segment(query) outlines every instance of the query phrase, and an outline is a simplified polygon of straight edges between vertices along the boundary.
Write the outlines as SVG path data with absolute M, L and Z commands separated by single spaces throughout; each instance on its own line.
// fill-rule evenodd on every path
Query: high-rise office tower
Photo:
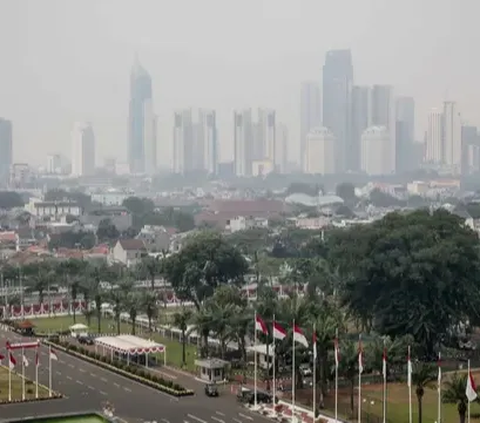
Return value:
M 281 123 L 277 123 L 275 133 L 275 157 L 274 164 L 275 172 L 280 173 L 286 173 L 288 164 L 288 130 L 285 124 Z
M 332 131 L 336 140 L 335 149 L 335 168 L 338 174 L 346 171 L 346 148 L 350 145 L 352 113 L 352 102 L 353 70 L 351 50 L 333 50 L 326 53 L 326 57 L 325 64 L 323 68 L 323 125 Z
M 444 132 L 443 129 L 444 125 L 443 112 L 440 110 L 435 108 L 429 111 L 425 145 L 425 163 L 435 166 L 443 165 L 444 161 L 443 154 L 443 136 Z
M 234 111 L 234 172 L 236 176 L 241 177 L 250 176 L 252 173 L 252 166 L 253 156 L 252 152 L 253 134 L 252 116 L 251 109 L 248 109 L 240 111 Z
M 355 172 L 359 171 L 361 167 L 361 141 L 363 132 L 370 126 L 371 88 L 367 86 L 354 86 L 352 93 L 352 135 L 350 139 L 350 144 L 347 148 L 347 170 Z
M 373 176 L 388 175 L 394 173 L 394 164 L 391 160 L 392 153 L 391 152 L 392 145 L 390 139 L 390 132 L 388 128 L 384 126 L 371 126 L 365 130 L 362 136 L 362 147 L 361 168 L 366 173 Z
M 478 128 L 474 126 L 468 126 L 466 125 L 461 127 L 462 135 L 462 174 L 470 174 L 478 172 L 480 169 L 480 140 L 478 132 Z
M 317 82 L 308 81 L 303 83 L 302 82 L 300 96 L 300 162 L 302 169 L 304 168 L 305 158 L 306 137 L 310 130 L 320 126 L 322 121 L 320 89 Z
M 198 114 L 191 109 L 181 111 L 176 112 L 174 116 L 174 172 L 181 174 L 198 171 L 205 171 L 212 174 L 216 174 L 218 170 L 217 147 L 217 139 L 216 116 L 215 111 L 203 109 L 198 110 Z
M 10 172 L 10 168 L 12 164 L 13 160 L 13 139 L 12 122 L 6 119 L 0 118 L 0 182 L 7 182 L 9 177 Z
M 90 123 L 84 122 L 75 123 L 72 133 L 72 154 L 71 161 L 72 163 L 71 176 L 88 176 L 94 174 L 95 168 L 95 139 L 93 129 Z
M 396 141 L 395 143 L 396 131 L 395 98 L 392 86 L 384 85 L 375 85 L 372 87 L 371 102 L 371 125 L 378 127 L 386 127 L 389 133 L 388 140 L 390 144 L 388 150 L 390 154 L 389 159 L 390 163 L 386 164 L 386 169 L 395 171 L 396 159 Z M 387 158 L 385 155 L 384 157 L 385 161 Z M 392 173 L 390 170 L 388 173 Z
M 396 143 L 396 168 L 397 172 L 403 172 L 411 170 L 414 170 L 415 163 L 411 158 L 415 133 L 415 106 L 413 97 L 403 97 L 396 98 L 396 105 L 395 109 L 396 117 L 396 135 L 395 139 Z
M 462 148 L 461 120 L 459 111 L 455 102 L 444 102 L 444 111 L 443 115 L 444 121 L 444 161 L 446 166 L 451 170 L 452 174 L 461 174 Z
M 129 125 L 128 136 L 128 161 L 131 173 L 144 173 L 147 171 L 153 173 L 156 167 L 156 139 L 155 134 L 156 130 L 155 117 L 153 112 L 152 93 L 152 83 L 151 78 L 147 71 L 142 67 L 137 57 L 131 71 L 130 82 Z M 150 156 L 155 150 L 155 157 Z
M 318 127 L 313 129 L 307 134 L 306 143 L 306 151 L 304 172 L 310 174 L 320 174 L 324 175 L 336 173 L 335 163 L 335 151 L 336 141 L 334 135 L 328 128 L 322 127 Z

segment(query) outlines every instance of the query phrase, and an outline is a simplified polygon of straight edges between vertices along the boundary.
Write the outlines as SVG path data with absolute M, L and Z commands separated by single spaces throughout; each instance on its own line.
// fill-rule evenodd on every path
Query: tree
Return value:
M 135 291 L 128 293 L 125 303 L 125 307 L 129 315 L 131 324 L 131 334 L 134 335 L 136 334 L 136 322 L 139 310 L 141 309 L 141 298 L 138 293 L 138 292 Z
M 45 291 L 49 294 L 52 291 L 58 291 L 58 287 L 54 284 L 56 271 L 52 262 L 39 262 L 24 267 L 22 270 L 27 279 L 26 293 L 38 292 L 38 299 L 40 304 L 44 304 Z
M 182 364 L 186 366 L 186 332 L 188 328 L 188 325 L 192 318 L 193 314 L 191 310 L 184 307 L 183 306 L 180 312 L 176 312 L 173 316 L 173 325 L 181 330 L 182 355 Z
M 109 218 L 105 219 L 102 219 L 99 223 L 96 234 L 100 241 L 109 241 L 118 239 L 120 234 L 116 227 Z
M 136 269 L 136 273 L 142 280 L 149 278 L 151 285 L 152 292 L 155 288 L 155 281 L 156 277 L 160 275 L 162 267 L 161 263 L 157 257 L 145 256 L 138 265 Z
M 335 189 L 336 193 L 337 196 L 341 198 L 345 201 L 345 203 L 351 204 L 356 201 L 355 188 L 353 184 L 347 182 L 343 182 L 343 183 L 338 184 Z
M 155 207 L 153 201 L 145 198 L 141 198 L 132 196 L 125 199 L 122 205 L 129 210 L 132 214 L 139 215 L 143 215 L 148 213 L 153 212 Z
M 467 320 L 474 320 L 478 315 L 480 300 L 480 266 L 477 235 L 462 223 L 461 219 L 443 210 L 436 211 L 431 214 L 425 209 L 406 214 L 392 213 L 374 223 L 339 232 L 329 238 L 330 258 L 338 266 L 345 281 L 345 287 L 342 297 L 343 303 L 348 306 L 352 314 L 360 319 L 366 327 L 374 325 L 378 332 L 394 337 L 409 334 L 422 346 L 422 352 L 428 358 L 435 357 L 435 347 L 452 327 Z
M 238 284 L 243 281 L 243 277 L 248 269 L 248 264 L 238 250 L 228 244 L 221 235 L 214 233 L 202 233 L 189 240 L 180 252 L 164 259 L 164 275 L 171 284 L 178 298 L 185 301 L 192 301 L 198 310 L 203 301 L 213 295 L 214 290 L 220 285 L 229 283 Z
M 0 191 L 0 209 L 4 209 L 9 210 L 13 208 L 22 207 L 23 207 L 25 203 L 24 202 L 21 196 L 17 192 L 13 191 Z
M 157 303 L 156 305 L 157 298 L 155 292 L 151 291 L 146 291 L 141 298 L 141 307 L 147 316 L 149 332 L 152 333 L 152 320 L 156 317 L 157 313 Z
M 462 374 L 454 373 L 453 376 L 445 381 L 445 385 L 443 390 L 442 399 L 443 403 L 455 404 L 457 405 L 457 409 L 459 416 L 459 423 L 465 423 L 467 410 L 467 406 L 468 400 L 466 396 L 467 374 Z
M 413 365 L 412 378 L 412 382 L 415 387 L 415 393 L 417 398 L 418 406 L 418 423 L 422 423 L 423 411 L 423 399 L 425 391 L 425 388 L 431 386 L 431 383 L 436 380 L 436 367 L 429 363 L 424 363 L 420 362 Z
M 340 376 L 344 377 L 346 381 L 348 381 L 350 389 L 350 410 L 353 416 L 355 408 L 354 402 L 355 388 L 355 380 L 358 373 L 358 366 L 359 362 L 358 355 L 357 343 L 345 340 L 341 342 L 340 348 L 341 354 L 341 359 L 339 362 L 339 366 L 338 371 Z

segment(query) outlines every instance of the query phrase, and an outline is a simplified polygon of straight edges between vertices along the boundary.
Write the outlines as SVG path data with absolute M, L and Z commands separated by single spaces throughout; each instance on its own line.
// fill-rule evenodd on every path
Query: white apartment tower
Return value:
M 145 173 L 148 175 L 152 175 L 156 173 L 157 167 L 157 148 L 156 129 L 157 131 L 156 122 L 156 117 L 153 112 L 153 106 L 152 99 L 146 99 L 143 105 L 144 108 L 143 113 L 144 122 L 143 123 L 143 143 L 145 155 L 144 158 Z
M 250 109 L 239 111 L 234 111 L 234 172 L 236 176 L 241 177 L 251 176 L 252 172 L 252 151 L 253 137 L 252 114 Z
M 394 173 L 395 169 L 391 151 L 392 147 L 390 137 L 390 132 L 388 128 L 384 126 L 371 126 L 365 130 L 362 136 L 361 169 L 367 174 L 373 176 L 388 175 Z
M 274 164 L 275 172 L 280 173 L 287 173 L 288 151 L 288 130 L 285 124 L 281 123 L 277 123 L 275 131 L 275 155 Z
M 445 165 L 451 170 L 452 174 L 460 174 L 461 170 L 462 154 L 462 128 L 460 114 L 455 102 L 444 102 L 443 118 L 444 122 L 443 129 L 444 127 L 444 137 L 443 141 L 444 149 L 444 153 L 443 157 Z
M 335 138 L 332 132 L 328 128 L 322 127 L 318 127 L 313 129 L 307 134 L 306 138 L 305 161 L 304 172 L 310 174 L 320 174 L 324 175 L 329 174 L 335 174 L 336 169 L 335 166 L 336 161 L 335 160 Z
M 74 125 L 72 133 L 72 165 L 71 176 L 84 176 L 93 175 L 95 168 L 95 139 L 93 129 L 90 123 L 84 122 L 79 122 Z
M 306 139 L 308 133 L 313 129 L 320 126 L 322 118 L 321 111 L 321 100 L 319 84 L 313 81 L 309 81 L 302 83 L 300 95 L 300 160 L 302 168 L 304 168 L 305 157 Z
M 444 152 L 443 143 L 443 135 L 444 117 L 443 112 L 439 109 L 433 108 L 428 115 L 428 122 L 426 135 L 425 162 L 430 165 L 439 166 L 444 163 L 443 150 Z

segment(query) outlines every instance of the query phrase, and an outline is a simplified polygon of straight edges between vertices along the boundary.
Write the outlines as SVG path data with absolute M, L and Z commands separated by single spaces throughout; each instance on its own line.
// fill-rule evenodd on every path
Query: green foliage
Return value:
M 96 234 L 100 242 L 107 242 L 112 241 L 118 239 L 120 234 L 116 227 L 109 218 L 100 221 L 97 230 Z
M 350 203 L 355 201 L 356 200 L 355 189 L 354 185 L 350 183 L 346 182 L 345 182 L 338 184 L 335 189 L 336 193 L 337 196 L 343 199 L 346 203 Z
M 91 197 L 81 192 L 75 191 L 67 191 L 60 189 L 55 189 L 53 190 L 47 191 L 44 197 L 46 201 L 57 201 L 55 202 L 63 201 L 67 201 L 76 202 L 82 209 L 87 210 L 91 205 Z
M 371 204 L 377 207 L 382 207 L 386 208 L 391 207 L 396 207 L 405 205 L 405 202 L 402 201 L 393 196 L 382 191 L 378 189 L 375 189 L 370 193 L 369 200 Z
M 19 207 L 23 207 L 25 203 L 24 202 L 21 196 L 17 192 L 13 191 L 0 191 L 0 209 L 4 209 L 9 210 L 13 208 Z
M 94 233 L 83 231 L 73 232 L 75 231 L 69 231 L 58 234 L 51 235 L 48 245 L 50 250 L 61 248 L 65 248 L 74 249 L 72 248 L 90 249 L 94 247 L 96 243 L 96 238 Z
M 300 182 L 292 182 L 288 187 L 286 191 L 286 195 L 299 194 L 304 194 L 315 197 L 318 196 L 320 191 L 323 191 L 323 186 L 316 184 L 311 184 Z

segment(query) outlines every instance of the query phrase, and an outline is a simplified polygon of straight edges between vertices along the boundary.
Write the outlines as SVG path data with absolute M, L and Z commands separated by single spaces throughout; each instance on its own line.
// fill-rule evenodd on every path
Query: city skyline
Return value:
M 436 20 L 429 19 L 429 0 L 417 5 L 409 1 L 400 8 L 393 4 L 384 10 L 377 8 L 370 2 L 360 5 L 348 0 L 342 7 L 329 6 L 327 16 L 312 26 L 323 6 L 308 0 L 301 7 L 282 1 L 274 2 L 262 1 L 258 15 L 249 16 L 241 11 L 237 18 L 248 20 L 250 31 L 239 37 L 234 35 L 238 26 L 226 7 L 219 2 L 209 0 L 201 9 L 191 2 L 185 2 L 200 19 L 188 18 L 188 30 L 174 42 L 169 36 L 180 6 L 157 6 L 157 2 L 145 2 L 145 8 L 135 8 L 133 3 L 87 2 L 71 4 L 71 10 L 57 2 L 47 2 L 41 7 L 30 1 L 22 1 L 8 6 L 2 18 L 2 48 L 5 64 L 0 81 L 0 115 L 14 123 L 14 161 L 44 162 L 36 148 L 40 147 L 44 155 L 57 152 L 68 155 L 70 129 L 75 121 L 91 121 L 96 133 L 99 160 L 114 153 L 121 162 L 127 160 L 128 70 L 136 50 L 155 82 L 152 95 L 158 116 L 158 143 L 164 147 L 159 158 L 172 157 L 171 133 L 173 110 L 195 107 L 213 108 L 217 113 L 220 161 L 231 160 L 233 156 L 232 110 L 243 108 L 269 107 L 276 110 L 277 116 L 289 129 L 290 158 L 298 157 L 300 125 L 298 99 L 300 83 L 307 80 L 321 81 L 321 70 L 326 52 L 337 47 L 351 49 L 355 68 L 355 85 L 385 84 L 394 86 L 396 94 L 416 98 L 416 139 L 422 142 L 429 109 L 450 99 L 458 103 L 465 123 L 476 124 L 480 121 L 475 105 L 480 95 L 474 77 L 478 72 L 478 66 L 460 40 L 469 33 L 467 24 L 472 14 L 465 9 L 451 15 L 448 1 L 435 2 Z M 216 36 L 217 31 L 194 32 L 196 28 L 204 27 L 209 13 L 221 18 L 222 39 Z M 440 50 L 428 48 L 443 34 L 446 38 Z M 88 32 L 80 31 L 78 21 L 90 28 Z M 365 24 L 376 22 L 375 30 L 367 30 Z M 345 6 L 351 11 L 352 18 L 344 17 Z M 283 35 L 285 25 L 296 30 Z M 108 19 L 113 6 L 116 19 Z M 328 45 L 320 40 L 328 33 Z M 52 23 L 38 26 L 39 21 Z M 326 21 L 337 21 L 335 27 Z M 102 54 L 108 50 L 108 61 Z M 263 30 L 267 24 L 269 29 L 266 35 Z M 425 31 L 424 24 L 432 31 Z

